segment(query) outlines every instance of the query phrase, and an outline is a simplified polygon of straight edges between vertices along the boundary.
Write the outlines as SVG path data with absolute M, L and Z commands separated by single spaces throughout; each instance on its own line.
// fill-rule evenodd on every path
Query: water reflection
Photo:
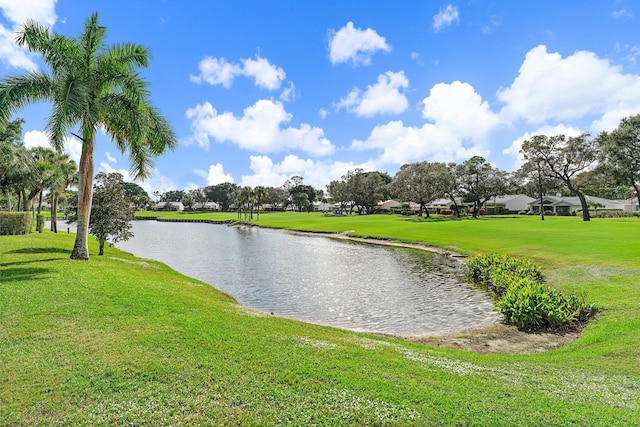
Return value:
M 294 235 L 274 230 L 193 223 L 167 223 L 151 221 L 136 221 L 133 228 L 134 238 L 117 246 L 138 256 L 159 260 L 185 274 L 208 283 L 234 296 L 241 304 L 278 315 L 355 330 L 388 333 L 407 336 L 456 330 L 493 323 L 496 317 L 491 299 L 483 292 L 465 283 L 460 266 L 445 257 L 420 251 L 338 241 L 328 238 Z

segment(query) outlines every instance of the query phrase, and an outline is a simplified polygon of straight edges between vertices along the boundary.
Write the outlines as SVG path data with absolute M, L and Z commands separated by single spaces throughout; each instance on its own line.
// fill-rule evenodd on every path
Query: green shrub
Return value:
M 596 218 L 623 218 L 636 217 L 640 217 L 640 211 L 631 211 L 611 210 L 599 209 L 599 210 L 591 212 L 591 217 Z
M 567 296 L 545 284 L 545 278 L 540 268 L 531 261 L 494 253 L 473 256 L 468 260 L 465 271 L 467 279 L 479 284 L 495 294 L 497 301 L 497 308 L 505 317 L 505 321 L 522 329 L 533 330 L 543 328 L 559 328 L 576 321 L 585 321 L 596 313 L 595 307 L 586 303 L 584 296 L 571 295 Z
M 0 235 L 8 235 L 27 234 L 31 232 L 32 224 L 33 224 L 32 215 L 30 212 L 0 212 Z
M 46 219 L 45 215 L 39 214 L 38 214 L 36 218 L 37 218 L 36 229 L 39 233 L 42 233 L 45 226 L 46 220 Z
M 511 281 L 516 278 L 529 278 L 540 283 L 544 283 L 545 279 L 544 275 L 539 267 L 530 260 L 522 259 L 496 253 L 483 254 L 472 257 L 467 261 L 466 268 L 466 275 L 468 280 L 483 285 L 500 296 L 504 295 Z
M 593 305 L 588 305 L 583 296 L 571 295 L 567 297 L 561 292 L 546 285 L 527 279 L 522 279 L 513 283 L 504 296 L 497 304 L 497 308 L 505 317 L 506 322 L 516 326 L 521 329 L 532 330 L 544 328 L 556 329 L 574 322 L 586 320 L 594 314 L 595 310 Z

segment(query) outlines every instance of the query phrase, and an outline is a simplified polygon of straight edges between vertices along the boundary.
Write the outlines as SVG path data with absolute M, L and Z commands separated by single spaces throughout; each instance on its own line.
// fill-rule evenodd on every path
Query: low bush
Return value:
M 519 328 L 527 330 L 546 329 L 558 329 L 566 325 L 579 321 L 585 321 L 595 313 L 594 305 L 586 303 L 584 295 L 579 296 L 575 295 L 566 296 L 561 292 L 547 285 L 528 279 L 521 279 L 513 282 L 502 299 L 498 300 L 497 307 L 505 317 L 506 322 Z
M 579 296 L 573 295 L 566 296 L 561 292 L 545 284 L 545 278 L 540 268 L 531 261 L 494 253 L 475 256 L 469 259 L 466 266 L 466 275 L 469 280 L 482 286 L 494 293 L 497 300 L 497 308 L 505 317 L 505 321 L 521 329 L 532 330 L 544 328 L 558 329 L 575 322 L 582 322 L 596 314 L 595 306 L 586 302 L 584 295 Z
M 529 260 L 522 259 L 496 253 L 491 253 L 472 257 L 467 261 L 466 268 L 466 276 L 470 281 L 481 284 L 493 292 L 499 297 L 504 295 L 511 282 L 517 278 L 527 278 L 540 283 L 544 283 L 545 279 L 541 269 L 536 264 Z
M 37 218 L 36 226 L 36 230 L 40 233 L 42 233 L 46 223 L 46 219 L 45 215 L 39 214 L 38 214 L 36 218 Z
M 591 211 L 590 214 L 592 218 L 623 218 L 640 217 L 640 211 L 632 211 L 610 210 L 600 210 L 595 211 Z
M 33 223 L 32 214 L 29 212 L 0 212 L 0 235 L 13 235 L 26 234 L 30 233 Z

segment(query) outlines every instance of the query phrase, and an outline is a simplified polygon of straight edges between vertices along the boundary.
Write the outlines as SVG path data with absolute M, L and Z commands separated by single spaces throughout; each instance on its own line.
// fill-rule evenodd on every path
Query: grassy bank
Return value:
M 640 270 L 632 261 L 640 255 L 638 244 L 626 243 L 640 227 L 640 222 L 604 220 L 584 224 L 571 218 L 551 218 L 543 224 L 526 217 L 499 220 L 427 221 L 387 216 L 335 218 L 314 214 L 261 214 L 260 225 L 318 231 L 356 230 L 355 234 L 431 244 L 467 253 L 496 250 L 533 257 L 547 269 L 552 283 L 566 290 L 586 289 L 589 299 L 605 310 L 586 330 L 580 339 L 558 350 L 532 355 L 486 355 L 423 345 L 312 325 L 258 313 L 239 306 L 231 297 L 152 261 L 139 259 L 110 247 L 104 257 L 97 257 L 97 245 L 91 246 L 92 258 L 88 263 L 68 260 L 74 235 L 49 233 L 0 237 L 0 425 L 33 424 L 112 424 L 328 425 L 634 425 L 640 418 Z M 222 219 L 216 214 L 205 214 L 210 219 Z

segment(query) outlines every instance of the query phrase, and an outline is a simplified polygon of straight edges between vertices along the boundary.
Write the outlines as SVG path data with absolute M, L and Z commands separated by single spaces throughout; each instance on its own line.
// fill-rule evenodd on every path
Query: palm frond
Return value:
M 6 77 L 0 80 L 0 117 L 6 120 L 8 120 L 12 114 L 32 103 L 43 101 L 52 100 L 54 91 L 54 84 L 50 76 L 46 74 L 35 72 L 27 72 L 23 75 L 15 75 Z
M 43 25 L 37 21 L 32 19 L 30 19 L 18 27 L 16 34 L 15 41 L 18 46 L 25 47 L 31 52 L 45 54 L 50 48 L 52 37 L 52 35 L 49 28 Z

